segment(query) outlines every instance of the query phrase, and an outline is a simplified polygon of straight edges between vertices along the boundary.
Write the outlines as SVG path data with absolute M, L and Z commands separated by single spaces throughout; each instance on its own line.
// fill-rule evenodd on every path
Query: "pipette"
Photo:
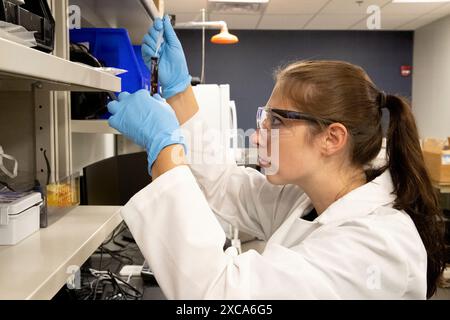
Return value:
M 159 51 L 163 42 L 163 29 L 159 35 L 157 41 L 155 53 L 151 60 L 151 95 L 159 93 L 158 86 L 158 72 L 159 56 L 158 58 Z M 163 19 L 164 15 L 165 8 L 164 4 L 164 0 L 159 0 L 159 11 L 155 4 L 152 0 L 139 0 L 153 21 L 157 18 Z
M 155 55 L 153 56 L 158 57 L 159 51 L 163 42 L 163 40 L 164 30 L 161 30 L 158 36 L 156 47 L 155 54 Z
M 151 59 L 151 88 L 150 92 L 152 96 L 159 93 L 158 86 L 158 80 L 159 56 L 158 58 L 159 51 L 163 42 L 163 29 L 159 34 L 157 41 L 155 53 L 153 57 Z

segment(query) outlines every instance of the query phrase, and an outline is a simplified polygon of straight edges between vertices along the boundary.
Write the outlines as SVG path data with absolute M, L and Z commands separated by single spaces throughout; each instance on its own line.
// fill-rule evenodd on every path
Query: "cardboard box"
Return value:
M 448 141 L 444 140 L 434 139 L 424 139 L 422 148 L 425 164 L 430 175 L 433 181 L 440 183 L 446 184 L 450 184 L 450 150 L 449 146 L 450 142 L 450 137 Z

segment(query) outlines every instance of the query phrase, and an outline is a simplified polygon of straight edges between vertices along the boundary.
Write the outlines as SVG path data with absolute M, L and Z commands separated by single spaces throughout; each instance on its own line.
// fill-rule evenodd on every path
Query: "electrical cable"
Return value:
M 51 171 L 50 163 L 46 154 L 47 150 L 44 150 L 43 153 L 47 168 L 47 185 L 51 184 L 50 183 Z
M 128 276 L 128 279 L 123 279 L 116 274 L 125 264 L 134 264 L 134 256 L 128 256 L 124 252 L 137 251 L 140 249 L 134 241 L 127 244 L 120 243 L 118 239 L 128 228 L 125 223 L 122 223 L 115 228 L 108 239 L 102 243 L 96 251 L 96 253 L 100 253 L 100 259 L 99 270 L 86 267 L 82 268 L 82 277 L 89 281 L 84 281 L 81 289 L 71 293 L 75 298 L 83 300 L 97 300 L 101 299 L 110 300 L 133 300 L 142 299 L 143 293 L 137 288 L 130 284 L 131 276 Z M 113 250 L 106 247 L 111 242 L 122 247 L 117 250 Z M 113 271 L 109 269 L 109 265 L 114 261 L 118 261 L 117 270 Z M 110 258 L 107 264 L 104 263 L 104 256 L 106 253 Z
M 206 48 L 205 35 L 205 26 L 203 26 L 202 31 L 202 57 L 201 72 L 201 76 L 200 83 L 203 84 L 205 83 L 205 53 Z M 206 12 L 204 8 L 202 10 L 202 22 L 205 22 L 206 18 Z
M 108 299 L 109 300 L 115 299 L 117 297 L 121 297 L 122 300 L 133 299 L 142 299 L 143 293 L 133 286 L 119 277 L 115 274 L 110 271 L 99 271 L 94 269 L 90 269 L 90 274 L 96 278 L 90 282 L 89 287 L 90 288 L 89 293 L 83 297 L 83 300 L 88 300 L 92 296 L 92 300 L 96 300 L 99 293 L 99 286 L 104 287 L 101 291 L 103 294 L 105 285 L 109 284 L 113 287 L 113 291 L 111 295 Z
M 9 190 L 13 192 L 16 192 L 9 184 L 3 181 L 0 181 L 0 184 L 7 188 Z
M 101 269 L 102 265 L 103 253 L 103 245 L 99 248 L 101 248 L 100 259 L 99 265 L 99 269 Z

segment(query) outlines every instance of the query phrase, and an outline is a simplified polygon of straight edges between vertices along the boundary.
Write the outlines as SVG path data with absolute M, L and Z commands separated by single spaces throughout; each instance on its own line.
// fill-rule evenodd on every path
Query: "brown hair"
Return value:
M 366 173 L 368 181 L 372 180 L 386 169 L 390 170 L 396 196 L 394 208 L 407 212 L 412 219 L 421 237 L 427 252 L 427 299 L 436 291 L 437 283 L 445 267 L 445 245 L 442 224 L 442 216 L 437 195 L 425 167 L 415 121 L 410 107 L 406 100 L 394 95 L 386 95 L 380 92 L 362 68 L 345 62 L 337 61 L 299 61 L 276 72 L 277 88 L 283 93 L 283 97 L 301 107 L 303 112 L 309 113 L 317 117 L 341 123 L 347 128 L 350 137 L 349 141 L 350 159 L 353 165 L 367 167 L 380 151 L 383 138 L 381 120 L 383 106 L 390 111 L 390 120 L 387 135 L 387 148 L 388 163 L 384 168 L 367 169 Z M 321 125 L 311 125 L 313 134 L 321 130 Z

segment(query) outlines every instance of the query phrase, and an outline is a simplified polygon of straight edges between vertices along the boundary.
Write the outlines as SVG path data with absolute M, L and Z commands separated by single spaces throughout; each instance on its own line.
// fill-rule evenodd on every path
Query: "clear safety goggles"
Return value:
M 266 106 L 264 107 L 259 107 L 257 111 L 257 115 L 256 119 L 257 123 L 257 129 L 270 130 L 277 130 L 279 135 L 289 135 L 293 134 L 292 128 L 293 122 L 301 120 L 312 122 L 319 124 L 328 125 L 333 123 L 334 121 L 329 120 L 316 117 L 312 115 L 305 113 L 296 111 L 279 109 L 275 108 L 270 108 Z
M 18 171 L 18 161 L 13 157 L 4 153 L 2 146 L 0 146 L 0 174 L 2 173 L 9 177 L 13 179 L 13 178 L 17 177 Z M 12 169 L 8 169 L 6 165 L 6 161 L 4 160 L 8 160 L 8 162 L 12 165 L 8 166 Z

